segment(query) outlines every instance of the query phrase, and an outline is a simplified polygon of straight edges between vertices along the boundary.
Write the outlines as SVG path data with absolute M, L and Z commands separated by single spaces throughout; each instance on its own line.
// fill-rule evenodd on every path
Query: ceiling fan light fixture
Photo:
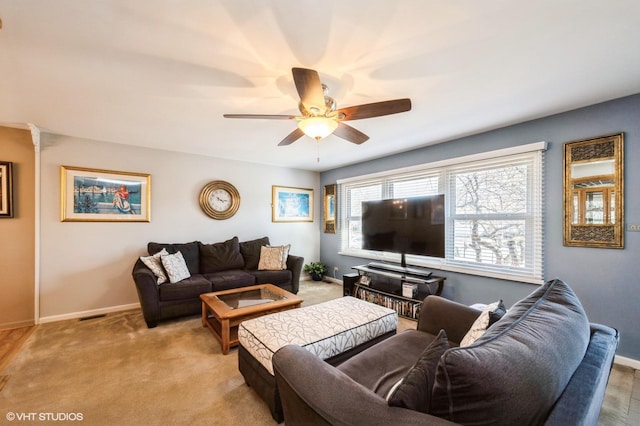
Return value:
M 302 119 L 297 123 L 300 130 L 310 137 L 319 140 L 333 133 L 338 126 L 338 122 L 334 119 L 320 116 L 315 117 L 310 117 Z

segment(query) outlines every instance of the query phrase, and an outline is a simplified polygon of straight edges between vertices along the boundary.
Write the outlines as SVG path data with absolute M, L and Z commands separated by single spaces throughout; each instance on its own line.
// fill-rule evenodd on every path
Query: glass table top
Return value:
M 236 309 L 282 300 L 287 298 L 283 295 L 275 293 L 266 288 L 252 290 L 215 296 L 224 303 L 231 309 Z

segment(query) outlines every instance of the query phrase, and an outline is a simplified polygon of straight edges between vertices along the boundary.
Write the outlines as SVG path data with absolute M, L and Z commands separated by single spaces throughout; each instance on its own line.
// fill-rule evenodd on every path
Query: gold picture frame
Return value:
M 608 248 L 624 248 L 624 133 L 620 133 L 601 137 L 564 143 L 564 236 L 563 241 L 565 246 Z
M 272 185 L 272 222 L 313 222 L 313 208 L 314 204 L 313 189 L 280 186 Z
M 60 170 L 61 182 L 61 221 L 66 222 L 150 222 L 151 196 L 151 175 L 147 174 L 66 166 L 61 166 Z
M 13 179 L 12 162 L 0 161 L 0 218 L 13 218 Z
M 323 211 L 323 228 L 325 233 L 336 233 L 336 223 L 337 201 L 337 184 L 331 184 L 329 185 L 325 185 L 323 189 L 323 202 L 324 206 Z

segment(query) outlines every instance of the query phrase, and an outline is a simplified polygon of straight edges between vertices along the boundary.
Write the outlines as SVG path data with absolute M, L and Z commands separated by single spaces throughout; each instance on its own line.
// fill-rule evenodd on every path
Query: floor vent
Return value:
M 100 315 L 96 315 L 84 317 L 80 318 L 79 321 L 83 321 L 96 319 L 106 317 L 106 314 L 98 314 Z

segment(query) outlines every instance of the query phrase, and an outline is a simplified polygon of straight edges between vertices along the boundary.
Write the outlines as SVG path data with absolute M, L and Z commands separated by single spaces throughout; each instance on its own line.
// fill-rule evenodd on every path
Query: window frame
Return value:
M 337 180 L 338 192 L 340 197 L 339 224 L 339 250 L 338 254 L 380 261 L 399 262 L 400 258 L 398 254 L 370 251 L 349 247 L 349 226 L 357 216 L 346 216 L 350 211 L 350 189 L 381 184 L 382 199 L 394 198 L 392 192 L 393 183 L 433 176 L 438 176 L 438 193 L 445 193 L 446 207 L 446 253 L 444 259 L 410 255 L 405 255 L 408 264 L 446 271 L 463 273 L 537 284 L 543 284 L 544 244 L 542 197 L 544 190 L 544 153 L 547 147 L 547 142 L 538 142 L 530 144 L 424 164 Z M 525 219 L 525 245 L 527 254 L 524 267 L 475 262 L 466 260 L 454 259 L 453 234 L 453 221 L 468 217 L 491 217 L 491 215 L 457 215 L 453 213 L 456 201 L 451 182 L 452 176 L 463 169 L 471 171 L 497 165 L 509 165 L 510 161 L 527 164 L 527 212 L 516 214 L 501 213 L 493 217 L 503 219 Z

